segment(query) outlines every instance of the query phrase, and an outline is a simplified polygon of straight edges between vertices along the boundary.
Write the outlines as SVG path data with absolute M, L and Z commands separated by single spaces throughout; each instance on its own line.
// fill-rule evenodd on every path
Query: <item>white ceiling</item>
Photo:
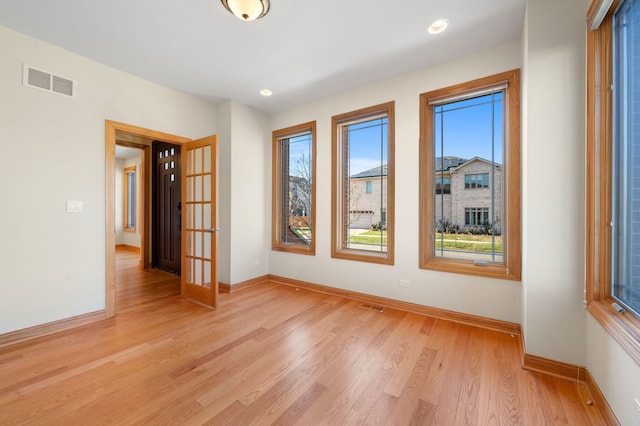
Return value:
M 140 149 L 134 148 L 118 145 L 116 145 L 116 153 L 115 158 L 120 159 L 126 159 L 140 157 L 141 153 Z
M 0 0 L 0 24 L 35 37 L 112 67 L 211 101 L 233 99 L 266 112 L 274 112 L 310 102 L 332 94 L 423 67 L 520 37 L 526 0 L 272 0 L 269 15 L 252 22 L 242 22 L 227 11 L 218 0 Z M 427 26 L 438 17 L 450 20 L 449 30 L 439 35 L 428 35 Z M 273 97 L 262 97 L 258 91 L 266 88 L 273 91 Z

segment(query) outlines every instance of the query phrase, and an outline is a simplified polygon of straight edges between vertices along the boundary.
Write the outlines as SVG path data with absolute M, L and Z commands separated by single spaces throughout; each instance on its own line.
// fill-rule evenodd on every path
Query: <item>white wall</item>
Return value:
M 218 280 L 223 283 L 231 284 L 231 179 L 231 155 L 232 151 L 231 138 L 231 110 L 232 102 L 228 100 L 218 104 L 217 112 L 218 156 L 218 201 L 217 205 L 218 215 L 218 227 L 222 230 L 217 233 L 218 241 Z
M 270 253 L 270 273 L 324 285 L 501 320 L 520 323 L 521 317 L 521 285 L 517 282 L 422 270 L 418 268 L 418 207 L 419 95 L 424 92 L 504 71 L 521 67 L 521 46 L 519 40 L 492 48 L 464 57 L 331 97 L 321 101 L 271 116 L 271 129 L 274 130 L 317 119 L 317 188 L 316 257 L 274 251 Z M 395 266 L 334 259 L 330 258 L 331 208 L 331 116 L 388 101 L 395 101 L 396 196 L 395 205 Z M 411 288 L 399 288 L 398 279 L 410 280 Z M 270 180 L 270 168 L 264 174 L 264 180 Z M 271 142 L 265 148 L 268 156 Z
M 592 317 L 588 315 L 587 324 L 587 367 L 618 419 L 622 425 L 640 425 L 640 415 L 635 412 L 634 398 L 640 401 L 640 367 L 598 322 Z
M 216 132 L 216 107 L 212 104 L 107 67 L 25 35 L 0 27 L 0 94 L 0 134 L 5 156 L 13 160 L 4 164 L 0 173 L 0 197 L 13 208 L 0 208 L 0 221 L 3 225 L 0 249 L 0 334 L 103 309 L 105 288 L 105 188 L 104 119 L 110 119 L 186 137 L 197 138 Z M 78 96 L 72 99 L 23 86 L 21 80 L 23 63 L 77 80 Z M 66 213 L 66 200 L 84 201 L 84 213 Z
M 231 100 L 231 185 L 230 208 L 231 212 L 230 231 L 231 236 L 230 247 L 230 284 L 236 284 L 269 273 L 268 247 L 270 227 L 270 192 L 271 168 L 266 166 L 264 159 L 269 156 L 270 148 L 267 115 L 237 102 Z
M 262 113 L 230 99 L 218 104 L 219 166 L 219 201 L 218 206 L 220 231 L 218 235 L 218 278 L 220 282 L 228 284 L 237 284 L 269 273 L 268 247 L 270 227 L 270 164 L 264 163 L 269 154 L 265 150 L 270 139 L 267 116 Z M 265 180 L 265 174 L 269 174 L 269 178 Z
M 585 92 L 586 46 L 585 25 L 586 7 L 584 2 L 547 0 L 528 0 L 525 19 L 526 35 L 523 43 L 525 70 L 523 81 L 525 114 L 525 125 L 523 135 L 523 201 L 523 248 L 524 268 L 523 285 L 526 312 L 524 318 L 526 351 L 530 354 L 584 366 L 586 358 L 585 312 L 582 306 L 584 296 L 585 192 Z
M 124 244 L 122 236 L 124 233 L 124 215 L 122 214 L 124 207 L 124 176 L 123 176 L 125 165 L 125 160 L 123 159 L 116 158 L 115 163 L 115 232 L 116 236 L 115 239 L 116 245 L 120 244 Z

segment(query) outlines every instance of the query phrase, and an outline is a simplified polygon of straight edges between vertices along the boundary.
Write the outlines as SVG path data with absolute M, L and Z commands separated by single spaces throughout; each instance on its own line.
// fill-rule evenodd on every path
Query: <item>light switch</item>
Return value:
M 67 201 L 67 212 L 70 213 L 79 213 L 83 212 L 83 201 Z

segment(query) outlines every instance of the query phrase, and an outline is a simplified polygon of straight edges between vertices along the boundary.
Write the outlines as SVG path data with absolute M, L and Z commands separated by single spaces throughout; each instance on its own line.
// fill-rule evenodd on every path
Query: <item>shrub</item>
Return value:
M 380 223 L 382 222 L 376 222 L 378 223 L 373 223 L 371 226 L 371 230 L 376 231 L 386 231 L 387 229 L 386 224 Z

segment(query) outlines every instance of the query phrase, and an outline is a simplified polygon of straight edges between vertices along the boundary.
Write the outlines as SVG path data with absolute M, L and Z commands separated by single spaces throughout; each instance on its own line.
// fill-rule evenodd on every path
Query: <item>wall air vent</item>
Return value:
M 49 73 L 45 71 L 34 68 L 24 63 L 23 68 L 23 85 L 32 87 L 70 97 L 75 98 L 76 96 L 77 83 L 73 80 Z

